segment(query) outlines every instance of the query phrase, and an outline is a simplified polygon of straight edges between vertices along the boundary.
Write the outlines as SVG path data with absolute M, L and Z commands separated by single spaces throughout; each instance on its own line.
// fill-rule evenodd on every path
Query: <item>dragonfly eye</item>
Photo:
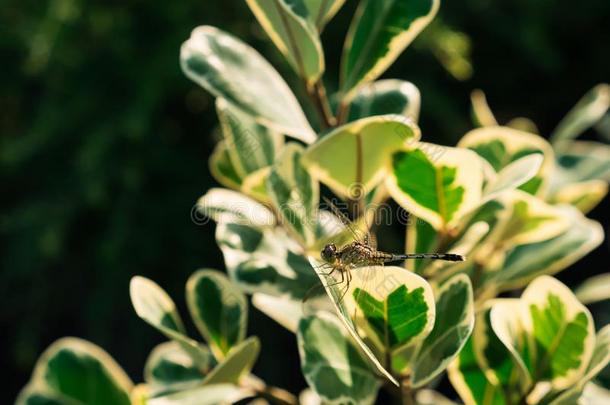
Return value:
M 331 261 L 334 260 L 335 252 L 336 254 L 336 246 L 333 244 L 327 244 L 321 252 L 321 256 L 323 260 L 327 261 Z

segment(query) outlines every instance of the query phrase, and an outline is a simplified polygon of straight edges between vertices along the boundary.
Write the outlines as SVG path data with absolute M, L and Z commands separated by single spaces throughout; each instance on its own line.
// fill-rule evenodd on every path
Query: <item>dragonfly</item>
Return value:
M 318 274 L 330 277 L 338 271 L 340 279 L 329 285 L 330 286 L 345 284 L 345 288 L 337 301 L 341 301 L 348 290 L 353 278 L 353 270 L 364 267 L 379 266 L 389 263 L 411 259 L 417 259 L 438 260 L 452 262 L 463 262 L 466 258 L 460 254 L 450 253 L 392 253 L 378 250 L 376 238 L 368 230 L 362 231 L 332 202 L 325 197 L 322 197 L 331 210 L 341 221 L 352 237 L 352 242 L 348 243 L 341 247 L 337 247 L 335 243 L 327 243 L 320 252 L 320 256 L 323 262 L 317 269 Z

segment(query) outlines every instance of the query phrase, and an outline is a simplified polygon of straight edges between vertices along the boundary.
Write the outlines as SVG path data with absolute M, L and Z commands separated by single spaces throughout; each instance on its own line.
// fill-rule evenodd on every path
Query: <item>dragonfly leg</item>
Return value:
M 330 276 L 337 268 L 336 267 L 332 267 L 330 271 L 328 272 L 316 272 L 320 275 L 326 276 Z
M 339 302 L 341 302 L 349 289 L 350 283 L 352 279 L 351 271 L 349 270 L 347 270 L 343 273 L 346 273 L 346 276 L 347 280 L 346 285 L 340 297 Z M 343 277 L 342 280 L 343 282 Z

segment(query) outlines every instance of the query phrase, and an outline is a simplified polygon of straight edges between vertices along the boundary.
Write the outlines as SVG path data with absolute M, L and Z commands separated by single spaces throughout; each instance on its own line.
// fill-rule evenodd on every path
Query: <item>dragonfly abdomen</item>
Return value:
M 440 260 L 457 262 L 464 261 L 465 257 L 461 255 L 457 254 L 447 253 L 415 253 L 411 254 L 398 254 L 392 255 L 394 260 L 420 259 Z

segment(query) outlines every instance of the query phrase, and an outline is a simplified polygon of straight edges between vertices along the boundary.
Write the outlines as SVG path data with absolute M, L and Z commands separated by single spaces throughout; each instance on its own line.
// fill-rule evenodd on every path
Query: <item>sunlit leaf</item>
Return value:
M 506 166 L 498 173 L 494 179 L 486 184 L 484 191 L 485 198 L 490 198 L 507 190 L 516 189 L 534 177 L 539 171 L 543 162 L 543 156 L 540 154 L 531 154 L 512 162 Z
M 216 103 L 217 112 L 225 141 L 225 145 L 233 166 L 238 175 L 242 178 L 264 167 L 269 166 L 274 162 L 277 153 L 283 143 L 283 136 L 259 124 L 248 114 L 238 109 L 222 98 L 217 98 Z
M 329 20 L 330 21 L 343 5 L 346 0 L 303 0 L 309 12 L 309 18 L 315 25 L 320 32 Z
M 363 0 L 360 5 L 349 30 L 345 45 L 342 63 L 342 77 L 341 88 L 343 92 L 348 93 L 363 83 L 373 81 L 385 71 L 435 16 L 439 6 L 439 0 Z
M 303 303 L 299 301 L 282 298 L 262 293 L 255 293 L 252 297 L 252 302 L 253 306 L 270 317 L 278 323 L 290 331 L 296 333 L 299 321 L 303 313 Z
M 177 342 L 169 341 L 160 344 L 153 349 L 146 362 L 144 370 L 144 381 L 152 387 L 176 389 L 182 389 L 196 385 L 201 383 L 206 373 L 210 371 L 216 364 L 211 353 L 209 353 L 210 364 L 208 369 L 203 370 L 196 366 L 190 356 L 181 347 Z
M 263 28 L 280 51 L 286 58 L 294 70 L 309 83 L 316 82 L 324 71 L 324 55 L 316 26 L 310 15 L 307 2 L 303 0 L 245 0 Z M 324 14 L 329 10 L 319 10 Z
M 377 81 L 363 86 L 358 91 L 351 102 L 349 109 L 348 121 L 355 121 L 355 120 L 372 116 L 392 114 L 403 115 L 417 122 L 419 117 L 421 98 L 418 88 L 410 82 L 406 81 L 391 79 Z
M 210 172 L 216 181 L 217 180 L 223 186 L 234 189 L 239 189 L 242 183 L 242 179 L 233 165 L 230 158 L 225 141 L 219 141 L 209 159 L 209 166 Z
M 308 172 L 301 163 L 304 150 L 301 146 L 295 143 L 290 143 L 284 148 L 273 167 L 267 180 L 267 189 L 277 211 L 281 216 L 284 224 L 307 246 L 313 245 L 316 239 L 317 207 L 319 200 L 319 184 L 311 178 Z
M 356 268 L 351 273 L 352 279 L 348 286 L 338 270 L 329 275 L 321 274 L 326 270 L 319 270 L 318 274 L 323 285 L 343 323 L 377 370 L 398 386 L 396 381 L 386 369 L 391 366 L 381 354 L 386 350 L 397 350 L 407 345 L 414 345 L 424 339 L 433 328 L 435 316 L 435 307 L 431 287 L 424 279 L 411 272 L 396 266 L 372 266 Z M 310 258 L 313 266 L 320 269 L 320 264 L 314 259 Z
M 607 84 L 599 84 L 592 89 L 573 107 L 559 124 L 552 134 L 551 139 L 555 147 L 567 147 L 569 144 L 565 142 L 576 138 L 586 130 L 596 124 L 604 115 L 610 106 L 610 86 Z
M 544 192 L 554 166 L 554 153 L 549 143 L 540 136 L 505 127 L 484 127 L 469 132 L 458 142 L 458 147 L 467 148 L 474 151 L 490 163 L 497 173 L 511 163 L 525 156 L 533 154 L 542 154 L 544 158 L 543 162 L 536 176 L 519 188 L 533 194 L 538 194 Z
M 482 194 L 483 178 L 481 162 L 473 152 L 464 149 L 445 147 L 424 143 L 418 143 L 416 149 L 397 152 L 392 157 L 392 171 L 386 182 L 390 195 L 404 208 L 418 217 L 422 218 L 437 230 L 445 230 L 455 223 L 466 213 L 478 205 Z
M 569 222 L 569 226 L 565 231 L 550 239 L 544 241 L 517 246 L 509 252 L 501 271 L 486 274 L 484 283 L 490 283 L 496 286 L 501 290 L 507 290 L 521 287 L 539 275 L 546 274 L 550 275 L 558 272 L 566 268 L 590 252 L 602 243 L 604 236 L 603 230 L 598 222 L 588 219 L 575 209 L 568 207 L 559 207 L 564 216 Z
M 560 204 L 568 204 L 574 206 L 582 212 L 587 213 L 600 203 L 608 193 L 608 183 L 603 180 L 590 180 L 585 182 L 565 184 L 551 196 L 550 199 L 553 203 Z
M 490 382 L 503 396 L 509 403 L 518 402 L 520 398 L 526 394 L 530 387 L 532 378 L 526 365 L 516 353 L 512 353 L 498 337 L 492 327 L 491 310 L 495 305 L 501 306 L 509 316 L 511 310 L 515 313 L 520 312 L 520 305 L 517 299 L 495 299 L 487 301 L 483 307 L 477 312 L 475 325 L 472 337 L 475 358 L 480 368 Z M 515 339 L 512 346 L 518 352 L 527 352 L 529 341 L 524 337 L 525 333 L 517 317 L 506 316 L 502 321 L 502 327 L 510 327 L 513 335 L 520 339 Z
M 315 136 L 298 102 L 288 86 L 274 68 L 255 50 L 232 35 L 210 26 L 200 26 L 193 31 L 190 38 L 182 45 L 180 57 L 182 69 L 187 76 L 216 96 L 220 96 L 250 115 L 260 123 L 307 142 L 315 141 Z
M 505 208 L 500 216 L 500 220 L 494 226 L 490 236 L 486 239 L 486 243 L 493 244 L 495 252 L 509 250 L 515 246 L 534 243 L 550 239 L 562 233 L 569 225 L 564 209 L 553 206 L 525 192 L 516 190 L 509 193 L 504 193 L 497 199 Z
M 610 273 L 604 273 L 592 277 L 584 281 L 575 291 L 575 293 L 580 302 L 584 304 L 589 304 L 610 299 Z
M 473 346 L 472 336 L 466 343 L 459 355 L 451 364 L 448 370 L 448 376 L 454 388 L 466 405 L 508 405 L 505 400 L 501 389 L 490 382 L 479 365 L 476 358 Z
M 182 391 L 168 395 L 150 399 L 145 403 L 148 405 L 215 405 L 223 403 L 236 403 L 243 399 L 255 395 L 252 391 L 239 387 L 233 384 L 213 384 Z
M 216 230 L 216 240 L 223 254 L 226 266 L 230 277 L 242 287 L 245 292 L 252 293 L 260 292 L 275 296 L 287 295 L 298 300 L 302 299 L 310 288 L 317 283 L 317 278 L 308 261 L 303 257 L 299 247 L 294 242 L 281 228 L 268 228 L 262 229 L 238 223 L 220 223 Z
M 209 366 L 209 351 L 198 343 L 185 335 L 185 330 L 182 321 L 177 312 L 175 304 L 163 289 L 151 280 L 140 276 L 132 277 L 130 285 L 130 297 L 135 310 L 138 316 L 169 338 L 177 342 L 189 355 L 193 360 L 197 366 L 203 369 Z
M 256 227 L 269 227 L 275 225 L 276 222 L 273 213 L 263 205 L 247 197 L 240 193 L 229 190 L 218 188 L 212 188 L 196 202 L 199 213 L 212 219 L 218 222 L 227 222 L 240 223 Z
M 199 270 L 192 275 L 187 282 L 186 291 L 187 304 L 193 320 L 199 331 L 209 344 L 217 359 L 222 359 L 229 351 L 233 347 L 245 339 L 247 320 L 247 304 L 246 299 L 242 292 L 226 278 L 224 274 L 214 270 Z
M 438 235 L 436 231 L 429 223 L 422 219 L 411 215 L 409 218 L 409 222 L 407 225 L 406 248 L 406 252 L 430 252 L 434 251 L 438 242 Z M 413 268 L 418 274 L 421 268 L 427 263 L 421 260 L 412 260 L 411 268 Z
M 230 383 L 237 384 L 243 376 L 249 374 L 257 359 L 260 351 L 260 343 L 257 337 L 250 337 L 230 349 L 223 361 L 218 364 L 203 380 L 202 384 L 211 384 Z
M 536 381 L 549 381 L 555 389 L 565 389 L 583 377 L 594 351 L 595 339 L 593 321 L 590 313 L 576 298 L 566 286 L 550 276 L 541 276 L 530 283 L 519 300 L 519 310 L 515 312 L 514 307 L 507 308 L 502 303 L 494 305 L 491 311 L 491 323 L 496 334 L 515 356 L 525 364 Z M 521 334 L 517 335 L 516 328 L 509 325 L 516 323 L 522 326 Z M 516 342 L 523 342 L 523 332 L 529 345 L 518 347 Z
M 588 141 L 575 141 L 570 143 L 570 148 L 557 154 L 557 160 L 560 166 L 563 170 L 561 182 L 581 182 L 591 180 L 603 180 L 610 181 L 610 145 Z
M 474 328 L 474 308 L 472 287 L 469 279 L 465 274 L 460 274 L 447 281 L 438 291 L 436 299 L 436 317 L 434 328 L 421 344 L 417 352 L 417 357 L 409 367 L 413 370 L 412 383 L 414 389 L 423 386 L 444 371 L 449 364 L 459 353 Z
M 339 321 L 328 313 L 320 312 L 315 315 L 304 318 L 300 321 L 297 335 L 302 372 L 310 387 L 328 404 L 338 404 L 347 401 L 365 405 L 374 403 L 380 383 L 365 360 L 346 334 L 343 327 Z
M 271 200 L 266 185 L 267 178 L 268 178 L 271 171 L 271 166 L 269 166 L 258 170 L 250 174 L 243 179 L 240 189 L 243 193 L 256 199 L 266 204 L 270 204 Z
M 420 136 L 420 130 L 413 121 L 403 116 L 391 115 L 386 115 L 361 119 L 342 126 L 334 130 L 308 149 L 303 158 L 303 162 L 309 169 L 311 175 L 343 196 L 352 198 L 360 197 L 362 192 L 367 193 L 382 181 L 387 174 L 393 152 L 405 146 L 418 140 Z
M 573 404 L 575 400 L 581 398 L 586 390 L 587 384 L 595 378 L 610 362 L 610 325 L 608 325 L 598 332 L 596 339 L 595 348 L 590 362 L 586 372 L 579 382 L 559 395 L 551 403 L 551 405 L 566 405 Z M 610 394 L 605 397 L 606 402 L 610 398 Z
M 30 382 L 16 400 L 16 405 L 33 405 L 37 404 L 54 405 L 67 405 L 80 404 L 103 405 L 111 404 L 124 405 L 131 405 L 129 394 L 133 386 L 128 376 L 112 358 L 101 348 L 89 342 L 75 338 L 62 338 L 51 345 L 40 357 L 36 365 Z

